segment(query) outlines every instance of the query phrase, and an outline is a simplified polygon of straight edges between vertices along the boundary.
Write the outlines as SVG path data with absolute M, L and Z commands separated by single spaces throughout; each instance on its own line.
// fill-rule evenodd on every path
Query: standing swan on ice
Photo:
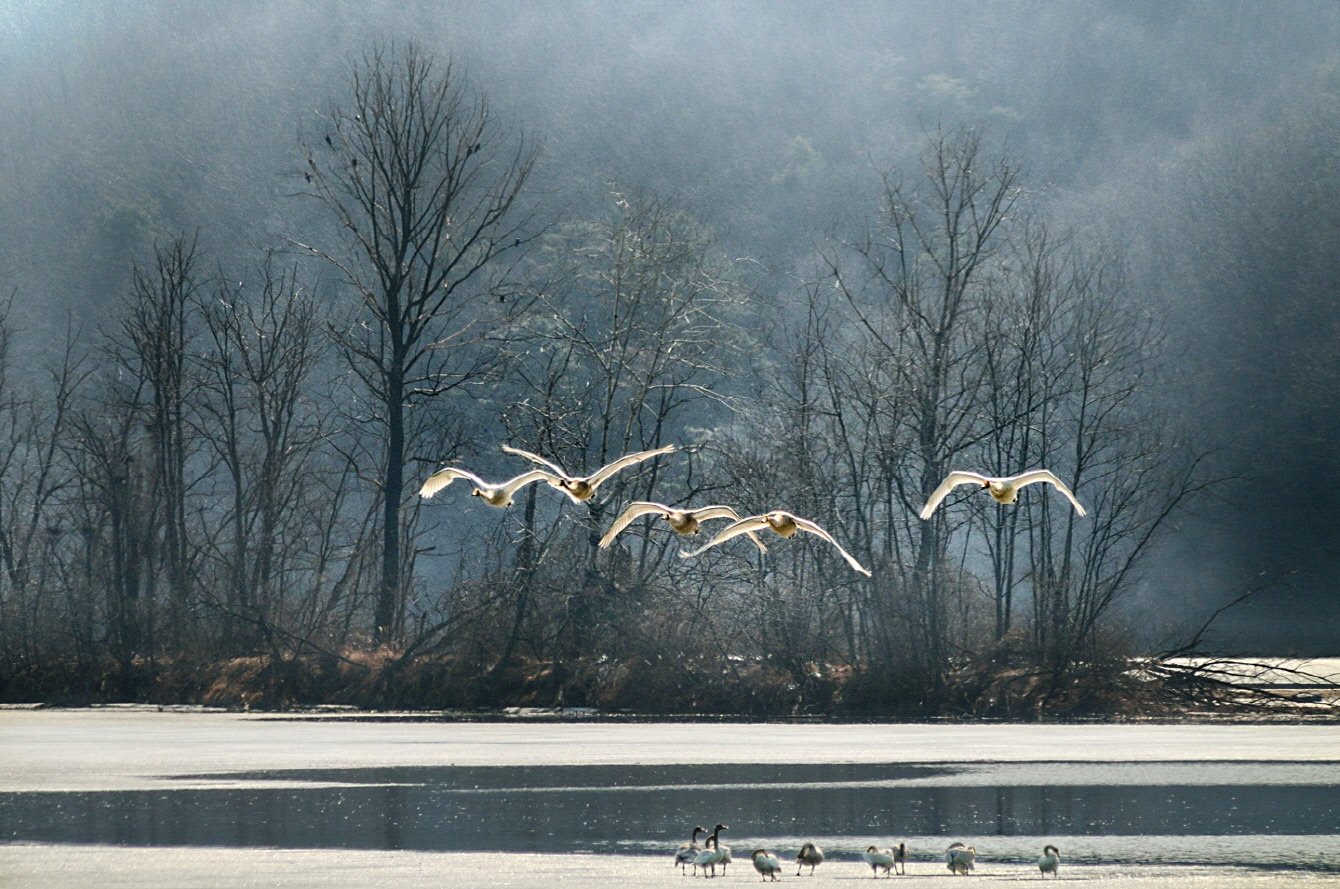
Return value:
M 694 862 L 696 868 L 703 870 L 705 876 L 715 877 L 716 865 L 723 862 L 725 858 L 719 844 L 719 833 L 723 830 L 729 829 L 725 825 L 718 823 L 711 835 L 705 842 L 705 848 L 697 856 Z M 711 871 L 709 875 L 707 872 L 709 867 Z
M 861 855 L 862 860 L 872 867 L 872 876 L 877 877 L 879 869 L 883 870 L 888 877 L 895 863 L 894 851 L 890 849 L 879 849 L 874 845 L 870 845 Z
M 762 875 L 763 881 L 771 878 L 772 882 L 778 879 L 777 874 L 782 869 L 782 864 L 779 858 L 763 849 L 756 849 L 751 853 L 754 869 Z
M 447 467 L 432 474 L 424 483 L 419 491 L 420 497 L 429 498 L 458 478 L 466 480 L 473 484 L 472 496 L 478 496 L 491 506 L 502 508 L 512 505 L 512 497 L 519 488 L 542 479 L 552 484 L 558 480 L 549 473 L 538 469 L 527 472 L 505 482 L 497 484 L 487 483 L 471 472 L 453 467 Z
M 779 510 L 760 515 L 743 518 L 720 531 L 703 546 L 691 552 L 681 551 L 681 557 L 688 558 L 696 556 L 709 549 L 734 537 L 768 527 L 784 538 L 791 538 L 800 530 L 817 536 L 834 546 L 851 567 L 858 572 L 868 577 L 872 574 L 852 556 L 826 531 L 813 521 Z
M 955 842 L 948 847 L 947 852 L 948 869 L 955 874 L 968 875 L 973 868 L 976 852 L 974 847 L 965 845 L 961 842 Z
M 675 450 L 673 443 L 660 448 L 628 454 L 604 466 L 592 474 L 585 476 L 572 476 L 554 463 L 536 454 L 506 445 L 501 447 L 504 452 L 522 457 L 545 467 L 556 476 L 549 484 L 561 489 L 575 502 L 582 502 L 590 499 L 595 493 L 598 486 L 621 470 L 660 455 L 667 454 Z
M 1059 867 L 1060 861 L 1059 850 L 1053 845 L 1046 845 L 1043 854 L 1038 860 L 1038 865 L 1044 879 L 1048 873 L 1052 874 L 1055 878 L 1059 878 Z
M 974 484 L 986 490 L 999 504 L 1010 504 L 1016 502 L 1020 488 L 1039 482 L 1046 482 L 1054 486 L 1070 501 L 1078 515 L 1085 516 L 1087 512 L 1068 487 L 1049 470 L 1039 469 L 1008 477 L 991 477 L 968 471 L 952 471 L 930 496 L 920 513 L 921 519 L 928 519 L 951 490 L 959 485 Z
M 715 505 L 691 509 L 676 509 L 660 503 L 644 501 L 631 503 L 612 524 L 598 544 L 600 548 L 607 548 L 620 533 L 639 517 L 652 513 L 660 515 L 677 534 L 684 536 L 698 534 L 702 522 L 718 518 L 728 518 L 733 522 L 741 520 L 739 516 L 730 506 Z M 762 553 L 768 549 L 752 531 L 748 535 Z
M 705 829 L 700 826 L 694 826 L 690 841 L 680 845 L 676 853 L 675 864 L 683 871 L 685 866 L 693 864 L 698 854 L 702 848 L 697 841 L 699 833 L 706 833 Z
M 812 877 L 816 866 L 824 861 L 824 856 L 823 851 L 812 842 L 806 842 L 802 847 L 798 854 L 796 859 L 799 864 L 796 876 L 800 876 L 802 868 L 806 865 L 811 867 L 811 875 Z

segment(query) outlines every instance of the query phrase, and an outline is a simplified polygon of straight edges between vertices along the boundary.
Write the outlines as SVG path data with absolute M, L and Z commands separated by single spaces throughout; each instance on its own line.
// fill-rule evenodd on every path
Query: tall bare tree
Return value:
M 598 496 L 579 507 L 566 506 L 580 516 L 577 536 L 567 535 L 573 554 L 562 564 L 582 566 L 584 580 L 569 598 L 564 620 L 573 650 L 588 654 L 597 629 L 619 619 L 619 602 L 638 600 L 656 574 L 680 569 L 667 538 L 658 532 L 641 541 L 641 525 L 629 529 L 605 555 L 595 546 L 605 528 L 630 499 L 670 500 L 678 506 L 704 493 L 701 476 L 691 474 L 693 442 L 680 437 L 689 430 L 707 427 L 722 398 L 723 382 L 740 336 L 736 320 L 745 292 L 733 279 L 703 225 L 669 199 L 614 193 L 615 211 L 608 221 L 569 225 L 544 239 L 545 289 L 516 342 L 520 353 L 512 366 L 523 393 L 503 418 L 517 438 L 576 472 L 591 471 L 626 453 L 676 442 L 690 451 L 621 473 L 602 485 Z M 527 539 L 540 538 L 530 490 L 526 499 Z M 523 550 L 521 568 L 538 560 L 540 553 Z
M 188 434 L 188 413 L 193 387 L 188 364 L 196 290 L 202 285 L 197 267 L 197 239 L 177 236 L 166 245 L 155 245 L 153 268 L 134 267 L 129 304 L 112 352 L 130 377 L 143 382 L 133 390 L 140 402 L 129 409 L 138 411 L 147 433 L 152 472 L 149 476 L 151 509 L 156 527 L 149 575 L 145 575 L 153 597 L 161 575 L 168 592 L 168 630 L 179 642 L 189 639 L 194 616 L 194 580 L 191 564 L 195 557 L 187 531 L 188 461 L 195 446 Z
M 374 423 L 381 446 L 375 480 L 381 504 L 381 576 L 373 621 L 375 637 L 385 641 L 398 635 L 412 551 L 402 515 L 406 467 L 422 426 L 410 409 L 482 379 L 497 355 L 487 344 L 499 306 L 490 296 L 486 273 L 500 268 L 504 256 L 524 242 L 526 219 L 516 204 L 534 163 L 535 151 L 525 138 L 514 138 L 500 127 L 485 100 L 450 60 L 443 63 L 413 44 L 401 48 L 376 47 L 353 65 L 348 103 L 332 113 L 318 143 L 304 146 L 308 190 L 333 216 L 343 238 L 328 246 L 302 245 L 336 265 L 357 296 L 359 309 L 336 336 L 371 400 L 361 421 Z
M 990 264 L 1003 244 L 1002 229 L 1019 198 L 1018 172 L 1004 157 L 989 157 L 976 130 L 963 129 L 935 134 L 923 158 L 922 176 L 907 184 L 892 173 L 884 177 L 881 211 L 867 236 L 823 257 L 828 277 L 849 304 L 867 338 L 867 354 L 901 374 L 896 387 L 908 404 L 902 417 L 911 474 L 897 482 L 902 530 L 911 546 L 904 574 L 896 583 L 912 600 L 913 635 L 922 669 L 933 686 L 946 671 L 949 648 L 947 547 L 951 530 L 946 512 L 938 512 L 932 521 L 920 522 L 915 515 L 940 480 L 983 434 L 975 420 L 981 394 L 984 284 Z
M 296 269 L 279 269 L 271 256 L 260 268 L 255 297 L 222 276 L 202 311 L 208 348 L 202 351 L 202 396 L 199 400 L 200 434 L 216 453 L 227 494 L 220 514 L 228 531 L 217 545 L 208 548 L 223 568 L 226 593 L 219 602 L 228 624 L 239 618 L 246 623 L 240 641 L 263 638 L 274 649 L 273 624 L 285 621 L 285 603 L 304 592 L 301 552 L 306 551 L 314 498 L 329 499 L 316 483 L 315 450 L 322 444 L 326 389 L 314 384 L 323 341 L 313 298 L 299 283 Z

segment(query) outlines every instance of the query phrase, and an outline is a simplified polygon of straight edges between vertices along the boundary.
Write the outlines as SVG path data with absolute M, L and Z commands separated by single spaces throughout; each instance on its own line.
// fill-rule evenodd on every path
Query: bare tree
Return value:
M 242 640 L 263 638 L 273 652 L 277 644 L 272 625 L 286 623 L 286 604 L 300 599 L 311 576 L 302 570 L 313 513 L 323 512 L 313 501 L 330 499 L 318 483 L 317 449 L 323 442 L 323 412 L 330 408 L 314 375 L 322 343 L 314 298 L 298 283 L 296 269 L 278 269 L 270 256 L 259 270 L 259 292 L 253 297 L 221 276 L 213 297 L 205 301 L 202 313 L 209 346 L 199 358 L 203 375 L 199 434 L 216 453 L 226 493 L 220 517 L 228 533 L 210 551 L 223 568 L 225 595 L 219 604 L 227 622 L 239 618 L 247 624 Z
M 127 406 L 129 411 L 138 413 L 147 433 L 148 455 L 153 471 L 147 476 L 151 513 L 156 529 L 151 544 L 149 572 L 145 578 L 153 598 L 161 574 L 167 588 L 169 611 L 166 626 L 176 642 L 186 642 L 190 637 L 194 619 L 193 554 L 187 529 L 188 461 L 195 446 L 188 436 L 188 409 L 194 384 L 188 373 L 188 352 L 191 347 L 191 318 L 200 281 L 197 269 L 197 240 L 177 236 L 165 246 L 155 245 L 153 268 L 135 267 L 127 312 L 112 350 L 118 364 L 138 385 L 125 389 L 140 401 Z
M 543 547 L 563 546 L 570 555 L 558 564 L 581 568 L 583 580 L 569 598 L 562 619 L 571 653 L 590 654 L 597 638 L 608 648 L 633 628 L 626 622 L 616 631 L 624 603 L 638 601 L 657 586 L 657 575 L 682 571 L 670 540 L 657 529 L 650 537 L 639 537 L 642 525 L 628 529 L 605 555 L 595 546 L 606 526 L 630 499 L 668 500 L 681 505 L 709 491 L 694 469 L 693 443 L 680 437 L 708 426 L 721 403 L 721 385 L 739 336 L 735 318 L 744 292 L 731 278 L 702 225 L 671 202 L 657 197 L 615 193 L 616 209 L 610 222 L 570 225 L 544 241 L 543 293 L 517 338 L 512 373 L 523 384 L 520 396 L 503 416 L 515 437 L 574 471 L 590 471 L 628 452 L 679 442 L 689 452 L 620 473 L 601 487 L 599 496 L 582 505 L 576 527 L 560 537 L 540 529 L 533 499 L 545 493 L 527 492 L 520 567 L 528 572 L 544 557 Z M 518 599 L 518 621 L 530 599 Z
M 381 505 L 381 577 L 373 621 L 375 637 L 384 640 L 397 636 L 413 546 L 406 546 L 403 513 L 406 465 L 421 430 L 410 408 L 480 380 L 497 356 L 487 344 L 498 308 L 487 296 L 485 274 L 523 242 L 526 219 L 516 212 L 517 200 L 533 166 L 535 152 L 524 138 L 513 139 L 498 126 L 486 102 L 452 62 L 441 63 L 413 44 L 401 49 L 375 48 L 353 66 L 349 105 L 333 112 L 319 144 L 304 147 L 310 191 L 333 216 L 344 238 L 337 247 L 304 246 L 334 264 L 357 295 L 360 309 L 336 337 L 372 401 L 368 408 L 382 447 L 376 479 Z
M 1019 196 L 1018 173 L 1005 159 L 987 157 L 977 131 L 961 130 L 935 135 L 924 158 L 924 177 L 907 186 L 897 176 L 885 175 L 880 214 L 868 235 L 822 257 L 828 277 L 848 303 L 867 339 L 865 354 L 900 373 L 895 387 L 907 404 L 900 419 L 905 435 L 899 439 L 910 451 L 909 476 L 894 480 L 902 510 L 892 511 L 908 544 L 909 562 L 891 564 L 897 587 L 911 596 L 912 642 L 917 646 L 919 666 L 932 687 L 945 675 L 950 643 L 947 546 L 953 531 L 948 513 L 940 510 L 929 523 L 915 517 L 929 493 L 984 434 L 976 420 L 982 385 L 983 285 L 990 265 L 1002 244 L 1002 227 L 1012 214 Z
M 85 376 L 84 364 L 68 338 L 59 363 L 50 369 L 49 389 L 37 384 L 18 386 L 11 374 L 9 302 L 0 309 L 0 644 L 11 672 L 68 655 L 71 646 L 79 659 L 91 657 L 94 621 L 86 603 L 73 600 L 63 584 L 62 559 L 70 528 L 61 500 L 73 483 L 61 444 L 70 424 L 70 406 Z

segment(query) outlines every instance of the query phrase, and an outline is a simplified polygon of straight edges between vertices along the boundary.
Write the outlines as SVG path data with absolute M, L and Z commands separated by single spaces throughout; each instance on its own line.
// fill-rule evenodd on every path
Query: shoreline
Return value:
M 376 885 L 393 885 L 403 889 L 471 889 L 483 885 L 499 889 L 557 884 L 576 889 L 629 885 L 655 888 L 694 885 L 673 866 L 669 856 L 282 849 L 265 848 L 235 849 L 180 847 L 62 846 L 35 844 L 0 845 L 0 884 L 10 889 L 62 889 L 82 886 L 193 889 L 241 889 L 249 886 L 282 889 L 361 889 Z M 1287 886 L 1340 886 L 1340 874 L 1313 871 L 1215 866 L 1069 864 L 1063 861 L 1059 877 L 1067 881 L 1119 880 L 1125 889 L 1256 889 Z M 869 868 L 860 862 L 824 862 L 813 877 L 803 876 L 804 886 L 861 885 L 852 881 L 870 879 Z M 1040 875 L 1035 865 L 980 862 L 973 875 L 981 882 L 1036 883 Z M 890 877 L 905 887 L 945 886 L 946 868 L 933 862 L 913 862 L 907 876 Z M 723 883 L 759 882 L 748 860 L 738 859 L 720 879 Z M 797 879 L 788 868 L 778 882 Z

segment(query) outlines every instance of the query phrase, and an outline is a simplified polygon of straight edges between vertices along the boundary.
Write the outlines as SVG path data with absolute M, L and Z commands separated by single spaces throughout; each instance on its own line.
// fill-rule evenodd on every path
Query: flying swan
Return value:
M 656 502 L 638 501 L 629 505 L 613 523 L 599 542 L 599 547 L 606 548 L 611 545 L 615 537 L 641 516 L 654 513 L 660 515 L 677 534 L 686 536 L 697 534 L 703 521 L 719 518 L 727 518 L 736 523 L 741 518 L 730 506 L 718 505 L 708 506 L 695 509 L 676 509 Z M 748 535 L 762 553 L 768 549 L 752 531 Z
M 1079 516 L 1086 516 L 1086 511 L 1068 487 L 1049 470 L 1039 469 L 1008 477 L 991 477 L 968 471 L 952 471 L 933 492 L 920 513 L 921 519 L 928 519 L 951 490 L 960 485 L 975 484 L 986 490 L 999 504 L 1013 504 L 1016 500 L 1020 489 L 1036 482 L 1046 482 L 1054 486 L 1069 499 Z
M 839 544 L 834 537 L 816 523 L 783 511 L 773 511 L 765 514 L 743 518 L 721 530 L 703 546 L 691 552 L 681 551 L 681 557 L 688 558 L 699 555 L 706 550 L 737 536 L 768 527 L 784 538 L 790 538 L 802 530 L 817 536 L 834 546 L 852 568 L 865 576 L 871 576 L 871 572 L 864 567 Z
M 549 473 L 538 469 L 521 474 L 505 482 L 497 484 L 485 482 L 476 475 L 466 470 L 454 467 L 447 467 L 436 472 L 429 476 L 420 489 L 419 493 L 421 497 L 430 498 L 457 479 L 467 480 L 473 485 L 472 496 L 478 496 L 491 506 L 502 508 L 511 505 L 513 496 L 518 489 L 526 485 L 543 479 L 553 484 L 557 482 L 556 478 Z
M 606 465 L 591 475 L 583 476 L 572 476 L 554 463 L 536 454 L 506 445 L 501 446 L 504 452 L 522 457 L 547 468 L 555 476 L 549 481 L 552 486 L 561 488 L 574 502 L 583 502 L 590 499 L 595 493 L 598 486 L 623 469 L 675 450 L 675 446 L 671 444 L 660 448 L 628 454 Z

